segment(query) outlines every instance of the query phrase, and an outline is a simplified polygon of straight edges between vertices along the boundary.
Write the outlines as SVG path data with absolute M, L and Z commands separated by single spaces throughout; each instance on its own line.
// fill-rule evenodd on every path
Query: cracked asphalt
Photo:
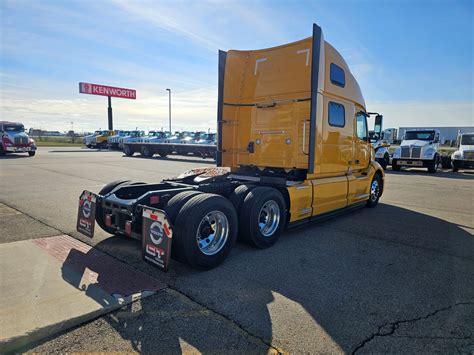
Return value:
M 387 172 L 385 193 L 377 208 L 359 210 L 325 222 L 286 231 L 275 246 L 266 250 L 258 250 L 238 244 L 224 264 L 215 270 L 199 273 L 173 260 L 169 273 L 164 273 L 141 261 L 140 242 L 110 236 L 98 228 L 96 237 L 90 240 L 74 231 L 78 197 L 83 189 L 97 191 L 106 183 L 119 178 L 150 182 L 176 175 L 192 167 L 211 165 L 211 161 L 188 159 L 147 159 L 122 157 L 118 152 L 87 152 L 77 149 L 62 153 L 55 149 L 41 148 L 35 158 L 12 156 L 0 160 L 0 212 L 7 211 L 8 218 L 0 218 L 0 243 L 67 233 L 166 283 L 169 289 L 117 311 L 35 344 L 26 344 L 22 350 L 37 352 L 101 351 L 250 353 L 279 352 L 302 353 L 474 353 L 474 173 L 441 171 L 433 176 L 422 170 Z

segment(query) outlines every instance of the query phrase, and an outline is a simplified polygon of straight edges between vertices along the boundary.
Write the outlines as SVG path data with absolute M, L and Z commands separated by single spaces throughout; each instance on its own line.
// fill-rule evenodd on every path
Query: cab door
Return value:
M 349 185 L 348 200 L 348 204 L 355 203 L 364 200 L 369 196 L 370 178 L 367 173 L 371 158 L 371 152 L 372 148 L 368 138 L 367 116 L 362 111 L 358 111 L 354 118 L 353 152 L 353 158 L 349 167 L 348 174 Z
M 318 167 L 320 172 L 317 178 L 311 180 L 313 185 L 313 215 L 319 215 L 340 209 L 347 206 L 347 200 L 348 184 L 347 173 L 349 161 L 352 159 L 353 141 L 353 106 L 350 102 L 336 97 L 325 97 L 324 102 L 323 117 L 320 131 L 319 148 L 321 159 Z

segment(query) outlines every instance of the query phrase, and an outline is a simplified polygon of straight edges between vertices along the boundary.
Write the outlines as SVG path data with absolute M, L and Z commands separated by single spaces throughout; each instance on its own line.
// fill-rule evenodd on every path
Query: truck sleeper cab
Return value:
M 359 87 L 342 56 L 324 39 L 320 27 L 313 24 L 313 36 L 303 40 L 277 47 L 260 50 L 219 52 L 218 119 L 217 168 L 197 169 L 187 172 L 174 179 L 167 179 L 158 184 L 132 184 L 126 181 L 118 181 L 105 186 L 97 197 L 96 221 L 101 227 L 112 234 L 118 233 L 142 239 L 142 209 L 148 206 L 164 211 L 173 230 L 172 257 L 199 269 L 210 269 L 220 264 L 228 255 L 237 238 L 258 248 L 268 248 L 276 242 L 283 228 L 310 222 L 353 208 L 365 206 L 375 207 L 384 189 L 384 170 L 374 159 L 374 152 L 369 139 L 365 103 Z M 381 116 L 377 116 L 374 130 L 380 136 L 382 127 Z

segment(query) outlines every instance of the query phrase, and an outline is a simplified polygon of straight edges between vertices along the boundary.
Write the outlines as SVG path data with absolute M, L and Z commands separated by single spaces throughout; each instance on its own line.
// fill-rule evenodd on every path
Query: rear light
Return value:
M 105 218 L 105 222 L 106 226 L 110 227 L 111 225 L 112 227 L 112 215 L 108 214 L 106 214 Z
M 158 204 L 160 201 L 160 196 L 156 196 L 156 195 L 154 196 L 150 196 L 150 204 Z
M 125 223 L 125 232 L 129 235 L 131 235 L 132 229 L 132 221 L 128 220 Z

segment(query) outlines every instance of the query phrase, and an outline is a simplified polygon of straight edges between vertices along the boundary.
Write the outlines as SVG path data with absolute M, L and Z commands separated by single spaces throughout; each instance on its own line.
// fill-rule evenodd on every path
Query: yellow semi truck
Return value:
M 217 167 L 191 170 L 173 179 L 168 179 L 156 184 L 131 183 L 127 181 L 116 181 L 105 186 L 98 194 L 84 191 L 80 197 L 77 227 L 78 231 L 92 237 L 95 221 L 108 233 L 125 235 L 142 240 L 143 259 L 164 269 L 168 267 L 170 255 L 198 269 L 209 269 L 217 266 L 228 256 L 237 238 L 259 248 L 268 248 L 276 242 L 283 228 L 319 220 L 356 207 L 375 207 L 384 189 L 384 170 L 374 159 L 374 153 L 369 138 L 367 118 L 371 115 L 366 109 L 361 91 L 342 56 L 324 38 L 320 27 L 314 24 L 312 36 L 303 40 L 276 47 L 260 50 L 219 52 Z M 376 114 L 374 132 L 380 136 L 382 129 L 382 116 Z

